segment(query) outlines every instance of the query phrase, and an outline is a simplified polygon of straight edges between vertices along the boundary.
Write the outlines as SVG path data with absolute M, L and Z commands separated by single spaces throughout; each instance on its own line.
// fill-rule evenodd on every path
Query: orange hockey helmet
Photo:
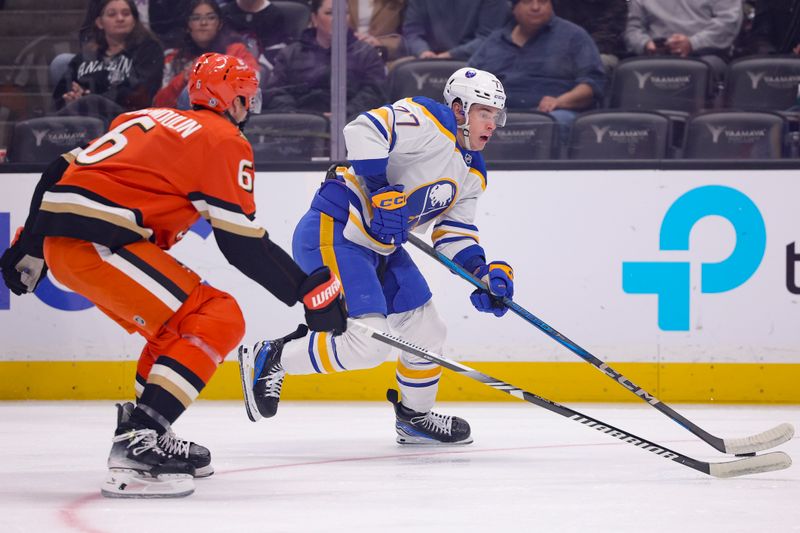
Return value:
M 258 78 L 255 71 L 238 58 L 218 53 L 205 53 L 198 58 L 190 74 L 188 88 L 190 103 L 222 113 L 230 108 L 234 99 L 238 96 L 244 97 L 248 111 L 259 114 L 261 107 L 261 97 Z

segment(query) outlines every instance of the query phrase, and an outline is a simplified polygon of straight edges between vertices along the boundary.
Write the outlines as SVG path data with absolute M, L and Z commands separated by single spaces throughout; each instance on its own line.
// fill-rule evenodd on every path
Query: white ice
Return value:
M 0 402 L 0 532 L 270 532 L 345 531 L 349 532 L 424 531 L 463 532 L 504 530 L 556 532 L 800 532 L 800 468 L 730 479 L 716 479 L 526 403 L 442 403 L 437 410 L 469 419 L 476 442 L 470 446 L 441 448 L 403 448 L 394 443 L 393 414 L 389 403 L 347 403 L 283 402 L 277 417 L 251 424 L 240 403 L 200 401 L 175 425 L 176 433 L 210 447 L 216 472 L 211 478 L 197 480 L 195 494 L 179 500 L 109 500 L 99 494 L 115 419 L 114 402 Z M 580 404 L 569 407 L 700 460 L 726 460 L 723 456 L 646 404 L 626 405 Z M 732 438 L 758 433 L 786 421 L 798 426 L 800 406 L 671 406 L 714 435 Z M 800 460 L 799 437 L 777 448 Z

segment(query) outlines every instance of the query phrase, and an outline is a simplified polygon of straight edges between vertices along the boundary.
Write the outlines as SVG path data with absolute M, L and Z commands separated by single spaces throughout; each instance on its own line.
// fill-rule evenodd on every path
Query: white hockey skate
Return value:
M 432 411 L 425 413 L 415 412 L 403 406 L 399 399 L 398 391 L 390 388 L 387 392 L 387 398 L 394 406 L 396 418 L 397 443 L 404 445 L 465 445 L 473 442 L 470 425 L 463 419 L 458 417 L 438 414 Z

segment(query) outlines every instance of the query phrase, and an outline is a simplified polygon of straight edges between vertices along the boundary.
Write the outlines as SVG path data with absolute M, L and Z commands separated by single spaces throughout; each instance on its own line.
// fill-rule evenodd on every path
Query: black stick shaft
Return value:
M 374 339 L 469 377 L 491 387 L 602 432 L 625 442 L 706 474 L 718 477 L 732 477 L 740 475 L 764 472 L 786 468 L 791 464 L 791 460 L 781 452 L 775 452 L 761 456 L 749 457 L 722 463 L 709 463 L 695 459 L 591 417 L 533 393 L 524 390 L 408 342 L 400 338 L 378 330 L 351 318 L 349 327 L 359 329 Z
M 601 360 L 522 307 L 508 298 L 502 298 L 502 302 L 513 312 L 598 369 L 604 374 L 642 400 L 646 402 L 717 450 L 724 453 L 732 453 L 722 438 L 713 435 L 669 407 Z M 417 248 L 451 270 L 455 274 L 469 282 L 477 288 L 487 290 L 486 285 L 462 267 L 433 248 L 415 235 L 410 234 L 408 241 Z M 783 431 L 783 425 L 763 434 L 780 433 L 779 437 L 773 437 L 772 442 L 753 446 L 750 450 L 746 444 L 739 444 L 733 453 L 753 452 L 773 446 L 790 439 L 791 435 Z M 751 440 L 758 441 L 760 436 L 750 437 Z M 737 439 L 737 441 L 745 441 L 749 439 Z

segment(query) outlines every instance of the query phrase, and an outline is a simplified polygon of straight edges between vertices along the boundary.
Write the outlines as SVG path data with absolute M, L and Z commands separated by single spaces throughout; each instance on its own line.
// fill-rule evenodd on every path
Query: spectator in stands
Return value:
M 109 121 L 121 112 L 150 106 L 153 96 L 160 86 L 164 60 L 161 46 L 149 30 L 140 22 L 137 8 L 132 0 L 102 0 L 98 5 L 90 6 L 96 14 L 90 37 L 67 67 L 65 74 L 55 87 L 54 94 L 55 105 L 61 115 L 93 115 Z
M 139 14 L 139 20 L 144 26 L 152 31 L 163 44 L 167 43 L 171 46 L 181 41 L 183 28 L 182 17 L 187 0 L 133 0 Z M 96 15 L 103 0 L 88 0 L 86 15 L 80 31 L 81 43 L 87 42 L 92 36 Z
M 718 78 L 725 72 L 725 63 L 742 22 L 742 0 L 630 0 L 626 28 L 624 36 L 629 51 L 638 55 L 672 55 L 682 57 L 692 56 L 701 58 L 710 63 Z
M 274 70 L 264 89 L 264 104 L 267 109 L 283 111 L 309 111 L 330 113 L 330 99 L 332 20 L 332 0 L 311 0 L 311 27 L 304 31 L 300 39 L 284 48 L 277 56 Z M 347 42 L 347 114 L 349 118 L 356 114 L 383 105 L 385 98 L 383 88 L 386 82 L 386 68 L 378 52 L 371 45 L 357 39 L 352 31 L 348 29 Z
M 290 36 L 286 33 L 284 17 L 280 9 L 267 0 L 236 0 L 222 6 L 223 18 L 227 27 L 240 34 L 251 53 L 264 68 L 261 73 L 267 78 L 273 67 L 277 53 L 290 41 Z
M 509 9 L 507 0 L 408 0 L 402 31 L 408 53 L 421 59 L 434 58 L 446 58 L 466 61 L 478 48 L 489 34 L 503 25 L 508 17 Z
M 400 33 L 405 5 L 405 0 L 349 0 L 349 25 L 355 32 L 357 38 L 379 49 L 385 61 L 397 59 L 400 55 L 404 54 L 402 37 Z
M 215 52 L 240 58 L 250 67 L 257 71 L 258 67 L 257 62 L 237 36 L 224 28 L 221 10 L 215 0 L 191 0 L 186 16 L 185 36 L 183 46 L 165 51 L 164 70 L 161 89 L 157 92 L 153 100 L 154 105 L 161 107 L 177 107 L 179 96 L 186 87 L 190 70 L 199 56 L 208 52 Z
M 614 68 L 625 53 L 625 44 L 623 38 L 627 15 L 627 0 L 553 0 L 554 9 L 558 16 L 579 26 L 587 31 L 597 46 L 604 66 L 609 73 Z
M 584 29 L 555 15 L 552 0 L 512 0 L 513 19 L 503 28 L 492 33 L 470 59 L 468 65 L 493 72 L 503 83 L 507 97 L 507 108 L 513 110 L 536 110 L 550 114 L 559 122 L 562 142 L 567 142 L 571 125 L 578 112 L 592 108 L 601 98 L 606 77 L 597 47 Z

